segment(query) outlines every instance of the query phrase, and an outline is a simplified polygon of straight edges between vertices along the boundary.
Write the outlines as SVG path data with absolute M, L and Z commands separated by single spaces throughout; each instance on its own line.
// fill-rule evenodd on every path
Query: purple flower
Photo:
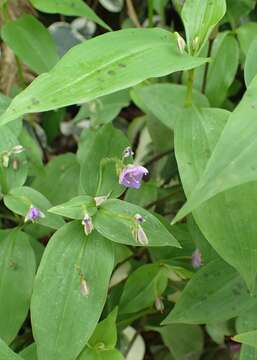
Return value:
M 193 252 L 192 257 L 192 264 L 193 268 L 197 269 L 197 268 L 201 267 L 202 263 L 202 257 L 201 253 L 199 249 L 197 249 Z
M 30 221 L 34 222 L 35 221 L 40 218 L 42 218 L 46 216 L 37 208 L 33 206 L 31 206 L 28 212 L 25 217 L 25 222 Z
M 128 166 L 124 168 L 119 177 L 119 183 L 125 187 L 139 189 L 141 185 L 142 177 L 148 174 L 148 170 L 142 166 L 138 165 L 128 165 Z

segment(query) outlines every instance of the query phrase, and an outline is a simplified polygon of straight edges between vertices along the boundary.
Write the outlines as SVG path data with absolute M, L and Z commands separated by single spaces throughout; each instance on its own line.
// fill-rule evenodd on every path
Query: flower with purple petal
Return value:
M 40 218 L 44 218 L 45 216 L 38 208 L 32 205 L 31 206 L 25 217 L 25 220 L 23 221 L 27 222 L 29 221 L 33 222 L 39 219 Z
M 138 165 L 129 165 L 124 168 L 120 174 L 119 179 L 119 184 L 120 184 L 126 187 L 131 188 L 139 189 L 141 185 L 141 183 L 143 176 L 148 175 L 148 171 L 145 167 Z

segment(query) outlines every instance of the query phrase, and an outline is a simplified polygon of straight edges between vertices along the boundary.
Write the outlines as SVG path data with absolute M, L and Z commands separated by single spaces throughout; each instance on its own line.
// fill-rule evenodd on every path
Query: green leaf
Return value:
M 22 358 L 18 355 L 13 352 L 6 344 L 1 338 L 0 340 L 0 360 L 22 360 Z
M 125 360 L 122 354 L 116 350 L 115 349 L 111 350 L 103 351 L 99 351 L 92 349 L 87 348 L 79 357 L 78 360 Z
M 235 30 L 238 38 L 241 49 L 246 57 L 247 54 L 249 49 L 249 48 L 253 40 L 256 38 L 257 34 L 257 26 L 256 22 L 247 22 Z
M 95 22 L 108 30 L 111 30 L 109 26 L 105 22 L 99 18 L 96 14 L 86 3 L 81 0 L 29 0 L 32 4 L 37 10 L 48 13 L 59 14 L 59 13 L 68 16 L 83 16 L 92 21 Z
M 24 15 L 16 20 L 8 23 L 3 26 L 1 35 L 3 39 L 7 44 L 22 61 L 38 74 L 49 71 L 58 61 L 59 57 L 58 56 L 57 50 L 52 37 L 46 28 L 34 17 L 30 15 Z
M 94 99 L 135 85 L 151 77 L 157 77 L 166 75 L 172 72 L 194 68 L 206 62 L 206 59 L 191 57 L 185 54 L 181 54 L 178 50 L 176 36 L 164 30 L 156 28 L 157 29 L 127 29 L 102 35 L 76 46 L 67 53 L 49 73 L 43 74 L 33 81 L 31 85 L 14 98 L 8 109 L 1 117 L 2 125 L 26 113 L 45 111 L 69 105 L 86 102 Z
M 248 87 L 253 79 L 257 73 L 256 57 L 257 53 L 257 36 L 252 42 L 249 48 L 249 50 L 246 57 L 246 61 L 244 71 L 245 82 L 247 87 Z
M 54 214 L 47 213 L 47 211 L 51 206 L 50 202 L 40 193 L 32 188 L 26 187 L 18 187 L 20 188 L 15 188 L 10 191 L 4 198 L 4 202 L 7 208 L 8 208 L 15 213 L 24 216 L 25 218 L 31 206 L 37 207 L 44 215 L 44 217 L 38 219 L 37 222 L 42 225 L 55 229 L 60 228 L 65 222 L 58 216 Z
M 36 268 L 35 256 L 30 244 L 28 235 L 18 230 L 12 230 L 5 235 L 1 234 L 0 241 L 0 271 L 1 275 L 0 284 L 0 316 L 1 320 L 0 325 L 0 336 L 5 342 L 9 344 L 14 340 L 26 317 L 29 309 L 30 299 L 32 292 L 33 285 Z
M 125 189 L 123 186 L 119 185 L 119 181 L 117 173 L 115 159 L 121 159 L 124 150 L 129 144 L 128 140 L 120 130 L 116 129 L 110 124 L 109 124 L 96 131 L 92 132 L 88 132 L 86 140 L 82 142 L 79 150 L 83 157 L 81 156 L 80 186 L 87 195 L 96 196 L 109 194 L 113 197 L 119 196 Z M 109 161 L 105 159 L 112 159 L 115 161 Z
M 145 220 L 141 225 L 149 241 L 149 246 L 170 246 L 181 247 L 174 237 L 160 221 L 156 217 L 146 210 L 142 208 L 124 201 L 114 199 L 105 201 L 99 208 L 93 220 L 94 225 L 99 232 L 105 237 L 115 242 L 135 246 L 141 246 L 134 238 L 132 234 L 132 228 L 135 221 L 134 216 L 138 214 L 142 215 Z
M 125 314 L 134 313 L 144 309 L 153 305 L 156 299 L 160 297 L 164 291 L 167 286 L 168 281 L 167 276 L 167 269 L 159 264 L 146 264 L 148 265 L 141 266 L 135 271 L 130 275 L 125 285 L 121 298 L 119 308 L 120 313 Z
M 51 239 L 45 251 L 37 274 L 33 293 L 31 309 L 33 333 L 36 341 L 39 359 L 55 360 L 59 358 L 66 360 L 75 359 L 84 347 L 95 328 L 100 316 L 106 299 L 110 276 L 113 268 L 114 256 L 112 244 L 94 231 L 89 236 L 85 236 L 82 225 L 78 222 L 72 222 L 59 229 Z M 88 295 L 84 294 L 82 281 L 87 283 Z
M 25 360 L 37 360 L 37 352 L 36 343 L 33 343 L 27 347 L 19 353 L 21 357 Z
M 164 344 L 168 347 L 171 353 L 175 359 L 189 359 L 195 360 L 199 359 L 203 349 L 204 344 L 203 333 L 200 327 L 195 325 L 174 324 L 155 329 L 160 332 L 163 339 Z
M 247 311 L 243 313 L 237 318 L 236 323 L 236 330 L 238 334 L 250 331 L 257 330 L 257 305 L 254 306 Z M 257 359 L 257 349 L 251 346 L 244 344 L 241 346 L 240 355 L 240 360 L 246 360 L 250 359 L 255 360 Z
M 233 0 L 226 0 L 227 2 L 227 14 L 228 20 L 231 20 L 232 25 L 235 26 L 235 25 L 238 21 L 241 18 L 247 15 L 252 10 L 253 10 L 256 4 L 256 0 L 241 0 L 236 2 Z
M 231 188 L 257 179 L 257 165 L 256 161 L 257 143 L 256 137 L 257 127 L 256 109 L 257 103 L 257 77 L 255 77 L 249 87 L 240 103 L 231 115 L 208 162 L 199 182 L 198 182 L 183 208 L 179 212 L 174 220 L 174 222 L 182 218 L 206 201 L 219 193 Z
M 90 197 L 86 195 L 82 195 L 77 197 L 76 197 L 65 203 L 51 208 L 47 211 L 54 214 L 56 214 L 69 218 L 73 219 L 82 220 L 84 217 L 86 212 L 87 213 L 92 216 L 96 211 L 96 204 L 94 198 Z
M 32 187 L 46 196 L 53 205 L 56 205 L 65 202 L 78 195 L 79 179 L 79 174 L 80 170 L 79 165 L 74 154 L 70 153 L 65 153 L 67 154 L 60 155 L 54 158 L 46 165 L 45 169 L 45 173 L 40 176 L 38 176 L 32 184 Z
M 200 229 L 206 238 L 213 247 L 224 260 L 237 269 L 245 280 L 251 290 L 254 289 L 257 270 L 257 252 L 256 239 L 257 225 L 255 220 L 257 215 L 256 205 L 257 199 L 257 193 L 256 182 L 236 187 L 219 194 L 209 200 L 193 211 L 193 215 Z M 190 195 L 201 177 L 207 163 L 225 125 L 229 114 L 227 111 L 215 109 L 205 109 L 199 110 L 192 108 L 185 112 L 184 117 L 177 123 L 175 131 L 175 142 L 176 156 L 181 177 L 186 196 L 190 198 Z M 250 221 L 251 227 L 248 226 Z
M 222 260 L 216 260 L 211 262 L 199 270 L 187 284 L 175 306 L 163 323 L 165 324 L 174 323 L 203 324 L 214 322 L 223 321 L 235 317 L 257 303 L 257 294 L 256 292 L 251 296 L 243 280 L 233 268 Z
M 215 27 L 225 14 L 226 10 L 226 0 L 218 0 L 214 1 L 210 0 L 186 0 L 182 10 L 182 19 L 185 27 L 187 40 L 190 54 L 191 53 L 199 52 L 213 29 Z
M 257 330 L 253 331 L 247 332 L 240 334 L 239 334 L 233 337 L 233 340 L 244 344 L 249 345 L 255 348 L 257 348 Z
M 186 86 L 176 84 L 166 83 L 161 83 L 142 87 L 138 87 L 134 88 L 132 93 L 133 99 L 139 107 L 141 107 L 139 102 L 143 103 L 146 110 L 151 113 L 165 125 L 173 130 L 174 128 L 175 122 L 181 115 L 184 106 L 187 90 Z M 203 107 L 209 107 L 208 99 L 203 95 L 197 91 L 193 89 L 193 100 L 194 104 Z
M 99 347 L 99 343 L 100 343 L 102 348 L 114 348 L 116 344 L 117 340 L 117 331 L 116 324 L 117 312 L 118 308 L 115 308 L 108 316 L 108 317 L 99 323 L 96 328 L 88 343 L 89 343 L 90 347 L 95 347 L 96 349 Z
M 212 61 L 209 66 L 207 77 L 206 89 L 205 93 L 213 107 L 220 107 L 226 98 L 228 90 L 232 83 L 235 77 L 237 70 L 239 62 L 239 50 L 238 43 L 234 36 L 228 32 L 218 34 L 214 41 L 211 56 Z

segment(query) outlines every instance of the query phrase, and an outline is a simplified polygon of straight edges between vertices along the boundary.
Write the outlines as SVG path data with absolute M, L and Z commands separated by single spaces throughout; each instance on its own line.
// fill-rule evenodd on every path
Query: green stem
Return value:
M 153 15 L 154 11 L 153 6 L 153 0 L 148 0 L 148 27 L 153 27 Z
M 192 69 L 188 71 L 188 77 L 187 88 L 187 92 L 185 102 L 185 107 L 190 107 L 192 104 L 193 85 L 194 79 L 195 71 L 196 70 Z
M 7 183 L 6 174 L 4 169 L 0 164 L 0 181 L 1 189 L 4 194 L 7 194 L 8 192 L 8 187 Z

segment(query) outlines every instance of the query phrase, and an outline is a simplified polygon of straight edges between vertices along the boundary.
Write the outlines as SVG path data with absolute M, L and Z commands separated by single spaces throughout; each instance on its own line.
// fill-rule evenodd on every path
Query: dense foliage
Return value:
M 257 0 L 92 0 L 0 0 L 1 44 L 0 69 L 0 360 L 257 360 L 257 59 Z

